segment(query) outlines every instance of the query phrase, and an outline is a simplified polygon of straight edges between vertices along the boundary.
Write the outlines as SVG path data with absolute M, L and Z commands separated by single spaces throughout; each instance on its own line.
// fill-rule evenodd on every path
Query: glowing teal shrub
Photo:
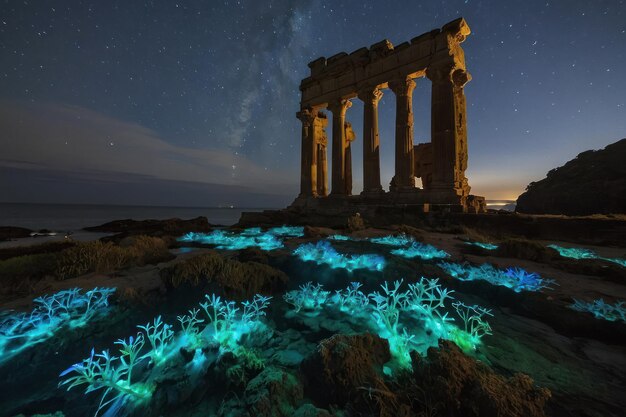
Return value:
M 626 323 L 626 305 L 625 301 L 619 301 L 614 304 L 607 303 L 602 299 L 597 299 L 590 302 L 574 299 L 574 303 L 569 307 L 577 311 L 592 313 L 596 319 L 601 319 L 609 321 L 620 321 Z
M 304 227 L 300 226 L 290 226 L 282 225 L 284 226 L 271 228 L 267 232 L 276 236 L 287 237 L 300 237 L 304 236 Z
M 374 254 L 348 255 L 337 252 L 328 241 L 322 240 L 315 244 L 309 243 L 301 245 L 294 251 L 294 255 L 298 256 L 302 261 L 312 261 L 318 264 L 325 264 L 334 269 L 339 268 L 351 271 L 358 269 L 367 269 L 375 271 L 383 271 L 385 264 L 385 260 L 382 256 Z
M 323 290 L 323 286 L 320 284 L 312 284 L 312 282 L 308 282 L 305 284 L 300 286 L 298 290 L 293 290 L 288 292 L 283 295 L 283 299 L 289 304 L 293 306 L 295 311 L 299 312 L 304 309 L 310 311 L 318 309 L 325 303 L 330 293 L 331 292 Z
M 4 313 L 0 320 L 0 363 L 7 360 L 15 355 L 32 346 L 51 338 L 55 333 L 64 328 L 73 328 L 85 326 L 92 319 L 107 310 L 108 300 L 116 288 L 95 288 L 84 293 L 77 288 L 60 291 L 52 295 L 44 295 L 33 300 L 35 307 L 29 314 L 23 313 Z
M 177 366 L 190 375 L 206 368 L 207 358 L 204 351 L 214 345 L 221 351 L 236 351 L 241 338 L 244 334 L 264 329 L 260 321 L 269 305 L 270 297 L 255 295 L 252 300 L 241 303 L 241 308 L 236 307 L 236 303 L 213 295 L 206 295 L 206 302 L 199 304 L 206 316 L 207 320 L 198 318 L 200 310 L 196 308 L 189 310 L 189 314 L 178 316 L 181 330 L 175 333 L 170 325 L 163 322 L 160 316 L 148 324 L 136 327 L 143 331 L 134 336 L 117 341 L 119 356 L 114 356 L 106 350 L 96 355 L 93 348 L 89 357 L 60 373 L 60 377 L 65 379 L 58 385 L 68 390 L 83 385 L 86 394 L 99 390 L 102 394 L 96 413 L 108 407 L 106 415 L 111 416 L 121 413 L 121 409 L 133 409 L 148 402 L 162 379 L 168 377 L 165 371 Z M 193 358 L 188 364 L 184 363 L 181 351 L 193 352 Z
M 349 236 L 337 234 L 329 236 L 328 237 L 329 240 L 340 241 L 347 241 L 356 240 Z
M 190 232 L 178 239 L 183 242 L 195 242 L 203 244 L 215 245 L 217 249 L 234 250 L 238 250 L 252 247 L 256 247 L 267 251 L 282 248 L 284 243 L 275 235 L 270 233 L 257 233 L 261 229 L 254 228 L 245 230 L 239 234 L 222 230 L 216 230 L 208 234 Z
M 403 234 L 398 235 L 391 235 L 382 237 L 374 238 L 369 238 L 370 242 L 383 245 L 400 247 L 403 246 L 408 246 L 416 242 L 413 237 Z
M 345 289 L 336 291 L 333 299 L 335 303 L 337 303 L 342 311 L 350 312 L 360 311 L 369 305 L 369 297 L 360 290 L 362 284 L 358 282 L 351 282 L 349 286 Z
M 465 244 L 479 247 L 486 250 L 494 250 L 498 249 L 499 246 L 495 244 L 489 243 L 480 242 L 466 241 Z
M 309 317 L 324 314 L 326 308 L 333 308 L 348 314 L 345 320 L 351 321 L 359 328 L 365 325 L 369 331 L 373 331 L 389 341 L 391 352 L 397 365 L 404 368 L 410 366 L 410 351 L 415 350 L 424 353 L 429 346 L 436 346 L 439 338 L 452 340 L 465 350 L 477 349 L 482 337 L 491 333 L 491 329 L 484 318 L 492 314 L 489 310 L 476 306 L 468 306 L 459 302 L 451 304 L 458 319 L 463 323 L 457 326 L 454 318 L 449 316 L 450 309 L 446 304 L 446 300 L 453 300 L 452 292 L 441 286 L 436 279 L 422 279 L 403 288 L 403 280 L 395 281 L 391 284 L 384 281 L 380 290 L 367 294 L 363 293 L 361 283 L 352 281 L 346 289 L 336 291 L 332 298 L 323 288 L 321 284 L 308 283 L 297 290 L 284 294 L 285 301 L 292 305 L 293 309 L 287 313 L 288 317 L 303 310 Z
M 418 257 L 425 260 L 435 259 L 439 259 L 449 257 L 449 254 L 430 245 L 416 242 L 414 242 L 406 248 L 400 248 L 392 250 L 391 253 L 395 255 L 401 256 L 407 258 L 413 258 Z
M 493 285 L 504 286 L 517 292 L 526 291 L 539 291 L 543 289 L 550 289 L 551 286 L 556 284 L 554 280 L 543 278 L 537 274 L 528 272 L 520 268 L 510 268 L 503 270 L 496 268 L 489 264 L 483 264 L 479 266 L 473 266 L 469 264 L 463 264 L 442 262 L 438 265 L 454 278 L 464 281 L 484 280 Z
M 597 259 L 615 263 L 623 267 L 626 267 L 626 259 L 614 258 L 601 257 L 591 250 L 582 248 L 566 248 L 555 244 L 551 244 L 547 246 L 551 248 L 558 252 L 560 256 L 569 258 L 578 259 Z

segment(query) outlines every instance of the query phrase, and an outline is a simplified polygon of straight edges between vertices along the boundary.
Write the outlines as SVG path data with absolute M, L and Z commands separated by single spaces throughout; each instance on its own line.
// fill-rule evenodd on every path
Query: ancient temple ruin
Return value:
M 377 43 L 368 48 L 361 48 L 349 54 L 343 52 L 328 58 L 321 57 L 309 63 L 310 76 L 302 80 L 300 87 L 302 94 L 301 107 L 297 115 L 302 124 L 301 173 L 300 193 L 291 207 L 303 210 L 316 210 L 335 207 L 360 207 L 388 205 L 414 206 L 422 211 L 438 210 L 462 212 L 481 212 L 485 210 L 484 198 L 469 195 L 470 187 L 464 173 L 467 167 L 467 145 L 465 85 L 471 78 L 465 67 L 464 52 L 460 45 L 471 32 L 467 24 L 462 18 L 394 47 L 387 39 Z M 386 88 L 395 95 L 395 173 L 390 183 L 389 192 L 384 190 L 380 170 L 380 141 L 378 127 L 378 104 Z M 414 116 L 412 109 L 412 94 L 417 78 L 426 78 L 432 82 L 431 115 L 431 142 L 415 145 L 413 139 Z M 354 98 L 364 102 L 363 129 L 363 192 L 357 196 L 352 195 L 352 167 L 351 148 L 357 144 L 351 125 L 345 120 Z M 330 141 L 332 178 L 328 178 L 328 140 L 325 129 L 329 123 L 324 108 L 332 114 L 332 129 Z M 418 187 L 417 178 L 421 179 L 422 188 Z

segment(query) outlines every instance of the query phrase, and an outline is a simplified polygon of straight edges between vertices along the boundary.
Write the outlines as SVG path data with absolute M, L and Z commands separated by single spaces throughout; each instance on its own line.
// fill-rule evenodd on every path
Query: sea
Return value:
M 97 226 L 114 220 L 127 219 L 141 220 L 150 219 L 165 219 L 174 218 L 189 219 L 201 216 L 206 217 L 211 224 L 228 226 L 237 223 L 243 211 L 261 211 L 272 208 L 198 207 L 127 206 L 116 205 L 51 204 L 11 203 L 0 203 L 0 226 L 24 227 L 33 230 L 39 230 L 44 229 L 61 232 L 75 232 L 90 226 Z M 514 209 L 514 201 L 502 200 L 487 200 L 487 208 L 510 210 Z

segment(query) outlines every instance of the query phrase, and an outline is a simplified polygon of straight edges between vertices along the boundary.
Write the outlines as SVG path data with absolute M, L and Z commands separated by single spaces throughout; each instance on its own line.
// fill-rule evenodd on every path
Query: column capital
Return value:
M 345 116 L 346 110 L 352 106 L 352 102 L 348 99 L 337 99 L 328 103 L 328 110 L 332 112 L 334 116 L 335 115 Z
M 396 96 L 411 96 L 414 88 L 415 88 L 416 84 L 412 78 L 407 77 L 405 78 L 400 78 L 389 81 L 388 84 L 389 88 L 393 91 Z
M 383 94 L 382 90 L 377 87 L 363 87 L 358 90 L 358 98 L 367 104 L 368 103 L 375 105 L 377 105 L 380 99 L 382 98 Z
M 296 117 L 300 120 L 302 121 L 303 125 L 307 126 L 311 126 L 315 120 L 318 115 L 318 111 L 315 109 L 309 107 L 301 109 L 299 112 L 296 113 Z
M 472 79 L 471 75 L 463 68 L 456 68 L 450 64 L 445 66 L 437 67 L 428 67 L 426 71 L 426 76 L 434 83 L 452 83 L 455 87 L 460 88 L 464 87 L 464 85 Z

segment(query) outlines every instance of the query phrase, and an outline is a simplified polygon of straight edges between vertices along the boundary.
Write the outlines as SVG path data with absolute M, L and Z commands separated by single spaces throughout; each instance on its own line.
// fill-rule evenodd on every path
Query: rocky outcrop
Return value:
M 325 407 L 331 405 L 345 406 L 349 401 L 355 409 L 367 409 L 364 403 L 375 395 L 393 395 L 385 385 L 382 376 L 382 365 L 391 359 L 388 341 L 372 334 L 366 333 L 358 335 L 348 335 L 338 334 L 324 340 L 320 343 L 316 352 L 306 359 L 301 365 L 301 369 L 306 378 L 305 391 L 316 403 Z
M 415 354 L 413 358 L 413 368 L 415 384 L 428 400 L 430 415 L 492 417 L 502 416 L 515 417 L 545 417 L 544 406 L 551 396 L 550 390 L 543 388 L 537 388 L 530 377 L 524 374 L 516 374 L 509 378 L 505 378 L 495 373 L 486 365 L 462 353 L 456 345 L 448 341 L 440 341 L 439 348 L 428 348 L 428 358 L 424 359 Z
M 141 220 L 141 221 L 129 219 L 117 220 L 103 224 L 99 226 L 87 227 L 84 230 L 93 232 L 116 233 L 115 240 L 119 240 L 127 236 L 140 235 L 154 236 L 158 237 L 165 236 L 179 236 L 185 233 L 192 232 L 209 232 L 212 228 L 206 217 L 201 216 L 193 219 L 185 220 L 176 218 L 161 220 Z
M 549 171 L 545 179 L 530 183 L 526 191 L 518 197 L 516 211 L 531 214 L 550 214 L 581 215 L 626 213 L 626 145 L 625 138 L 600 150 L 595 151 L 591 150 L 581 153 L 563 166 Z

